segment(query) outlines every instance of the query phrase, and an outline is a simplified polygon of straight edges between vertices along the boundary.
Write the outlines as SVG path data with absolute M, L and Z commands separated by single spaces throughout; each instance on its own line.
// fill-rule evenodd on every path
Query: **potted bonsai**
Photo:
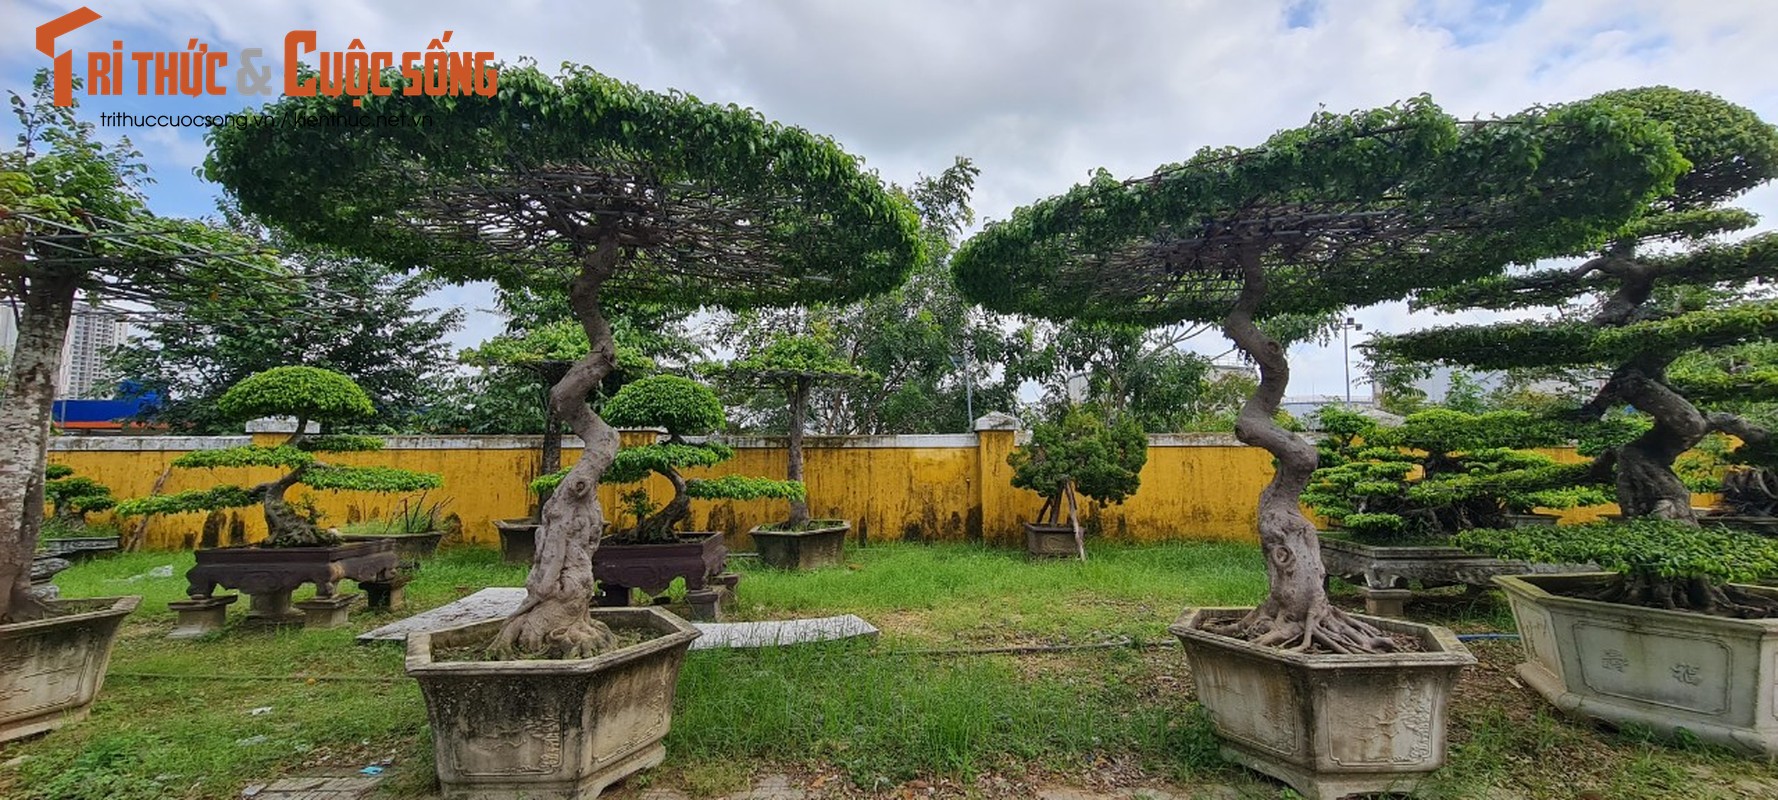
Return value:
M 53 557 L 76 557 L 119 549 L 119 535 L 94 535 L 87 525 L 86 514 L 110 509 L 117 503 L 109 488 L 89 477 L 75 475 L 72 468 L 59 464 L 50 464 L 45 467 L 44 495 L 51 506 L 51 515 L 45 522 L 42 543 L 44 552 Z
M 658 475 L 672 485 L 673 497 L 655 509 L 642 497 L 632 501 L 631 508 L 637 511 L 635 525 L 609 534 L 593 559 L 594 575 L 601 585 L 600 603 L 606 605 L 628 605 L 633 588 L 651 596 L 662 594 L 675 579 L 682 579 L 696 616 L 715 617 L 719 590 L 711 582 L 725 573 L 728 551 L 721 531 L 681 532 L 678 527 L 690 517 L 692 499 L 805 499 L 803 484 L 730 474 L 714 478 L 686 478 L 680 470 L 695 467 L 710 467 L 733 458 L 733 449 L 716 442 L 691 443 L 684 437 L 707 435 L 725 424 L 723 408 L 712 390 L 692 379 L 671 375 L 654 375 L 626 385 L 600 408 L 605 421 L 620 428 L 664 429 L 665 441 L 620 450 L 602 477 L 603 484 L 632 484 Z M 568 472 L 543 477 L 532 484 L 535 491 L 553 490 Z M 727 576 L 723 585 L 733 589 L 732 576 Z
M 371 416 L 372 400 L 346 375 L 316 367 L 288 366 L 269 369 L 239 381 L 218 398 L 219 411 L 232 418 L 294 417 L 296 429 L 278 446 L 250 445 L 186 453 L 171 462 L 178 468 L 272 467 L 283 470 L 277 478 L 251 486 L 225 485 L 121 501 L 115 508 L 120 516 L 184 513 L 261 506 L 269 535 L 259 544 L 197 550 L 195 566 L 187 572 L 189 602 L 174 605 L 183 614 L 204 614 L 219 623 L 218 606 L 235 598 L 212 596 L 217 586 L 239 590 L 251 597 L 250 620 L 274 625 L 308 620 L 317 625 L 341 625 L 355 597 L 335 595 L 336 584 L 343 578 L 363 584 L 390 581 L 399 563 L 393 540 L 344 542 L 336 532 L 322 528 L 285 497 L 291 488 L 301 485 L 323 490 L 401 493 L 439 487 L 440 476 L 383 467 L 355 467 L 321 462 L 317 455 L 378 450 L 383 444 L 377 437 L 333 434 L 309 435 L 310 422 L 331 423 Z M 301 604 L 302 613 L 291 610 L 291 592 L 306 582 L 315 584 L 316 597 Z
M 1147 460 L 1147 436 L 1132 418 L 1108 425 L 1085 409 L 1075 407 L 1067 409 L 1057 421 L 1040 423 L 1033 427 L 1030 441 L 1015 449 L 1006 460 L 1014 469 L 1012 485 L 1035 492 L 1045 500 L 1033 521 L 1024 524 L 1026 552 L 1032 557 L 1073 555 L 1085 561 L 1084 532 L 1079 517 L 1078 493 L 1101 505 L 1108 503 L 1120 504 L 1140 487 L 1140 470 Z M 1059 524 L 1065 508 L 1067 525 Z
M 1640 724 L 1668 734 L 1684 729 L 1703 741 L 1778 757 L 1778 659 L 1778 588 L 1740 584 L 1778 576 L 1778 540 L 1718 525 L 1695 526 L 1675 521 L 1643 518 L 1550 529 L 1474 530 L 1457 535 L 1462 546 L 1511 558 L 1596 563 L 1607 572 L 1497 577 L 1496 581 L 1507 593 L 1522 639 L 1526 661 L 1516 669 L 1527 684 L 1562 711 L 1618 724 Z
M 319 137 L 292 124 L 215 131 L 207 173 L 238 196 L 243 208 L 309 237 L 400 267 L 422 269 L 453 280 L 564 288 L 590 347 L 551 390 L 551 407 L 586 447 L 544 504 L 525 600 L 510 618 L 409 637 L 407 671 L 420 682 L 426 704 L 445 798 L 590 798 L 612 782 L 662 761 L 680 663 L 697 631 L 661 609 L 593 609 L 594 562 L 607 521 L 596 488 L 619 453 L 619 434 L 586 400 L 617 363 L 607 306 L 629 301 L 738 309 L 851 300 L 891 290 L 903 281 L 924 253 L 913 209 L 829 139 L 765 120 L 749 109 L 704 103 L 681 93 L 658 95 L 570 64 L 554 78 L 526 65 L 500 69 L 498 94 L 490 97 L 366 96 L 360 109 L 345 98 L 285 97 L 262 112 L 284 122 L 331 114 L 397 116 L 411 125 L 340 128 Z
M 1142 178 L 1121 182 L 1101 171 L 1090 183 L 1016 211 L 1007 220 L 990 224 L 963 246 L 951 264 L 962 293 L 994 311 L 1157 325 L 1188 320 L 1216 323 L 1259 368 L 1259 383 L 1236 417 L 1236 436 L 1276 458 L 1274 476 L 1259 497 L 1257 527 L 1271 591 L 1257 608 L 1187 608 L 1171 628 L 1183 643 L 1198 693 L 1224 742 L 1223 755 L 1283 780 L 1311 798 L 1407 789 L 1444 762 L 1447 697 L 1472 655 L 1444 628 L 1347 613 L 1329 603 L 1315 526 L 1303 515 L 1298 498 L 1318 465 L 1315 445 L 1275 421 L 1290 378 L 1285 346 L 1259 323 L 1293 314 L 1322 319 L 1344 309 L 1400 298 L 1416 288 L 1494 274 L 1508 266 L 1572 250 L 1622 226 L 1649 194 L 1672 181 L 1684 164 L 1664 129 L 1604 101 L 1537 109 L 1503 119 L 1459 122 L 1422 97 L 1391 107 L 1343 115 L 1319 112 L 1305 128 L 1281 131 L 1257 149 L 1210 149 Z
M 787 481 L 805 484 L 804 438 L 811 394 L 816 386 L 876 379 L 838 356 L 830 339 L 816 334 L 780 334 L 757 351 L 712 370 L 729 381 L 779 390 L 787 401 Z M 807 497 L 790 498 L 788 516 L 782 521 L 757 525 L 748 534 L 764 564 L 783 569 L 810 569 L 839 565 L 843 560 L 844 543 L 851 526 L 847 519 L 811 519 Z
M 394 550 L 403 565 L 415 564 L 433 556 L 446 533 L 446 527 L 457 522 L 454 516 L 448 521 L 443 517 L 443 510 L 450 502 L 449 498 L 427 502 L 427 492 L 421 492 L 417 497 L 403 498 L 397 506 L 392 508 L 387 518 L 347 524 L 341 531 L 341 539 L 348 542 L 367 541 L 391 541 L 395 543 Z

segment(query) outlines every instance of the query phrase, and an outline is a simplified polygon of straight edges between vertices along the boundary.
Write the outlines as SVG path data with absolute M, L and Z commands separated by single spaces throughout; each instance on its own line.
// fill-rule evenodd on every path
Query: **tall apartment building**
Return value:
M 59 399 L 96 397 L 107 398 L 112 396 L 112 387 L 102 382 L 104 361 L 110 350 L 124 342 L 128 334 L 127 320 L 119 310 L 96 303 L 84 304 L 75 307 L 57 381 Z

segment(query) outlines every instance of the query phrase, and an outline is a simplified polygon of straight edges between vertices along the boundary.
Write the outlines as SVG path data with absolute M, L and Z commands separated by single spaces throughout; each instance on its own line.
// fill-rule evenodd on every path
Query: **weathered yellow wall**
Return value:
M 855 540 L 984 540 L 1008 545 L 1020 540 L 1020 523 L 1033 518 L 1042 501 L 1033 493 L 1011 487 L 1006 457 L 1015 443 L 1015 430 L 985 430 L 976 435 L 808 438 L 806 472 L 812 515 L 852 520 Z M 1140 490 L 1122 505 L 1083 508 L 1089 526 L 1106 539 L 1129 542 L 1177 540 L 1253 540 L 1257 495 L 1272 473 L 1270 456 L 1225 435 L 1153 436 Z M 450 498 L 446 511 L 460 518 L 465 541 L 491 545 L 497 540 L 492 520 L 526 516 L 532 500 L 526 486 L 537 474 L 538 454 L 535 437 L 397 437 L 385 451 L 329 456 L 340 463 L 381 465 L 442 474 L 445 486 L 427 499 Z M 107 485 L 120 498 L 145 496 L 173 459 L 199 445 L 184 437 L 60 440 L 49 457 Z M 752 548 L 744 535 L 750 527 L 780 518 L 787 510 L 781 501 L 693 501 L 693 526 L 730 533 L 739 549 Z M 330 525 L 388 515 L 404 496 L 296 489 L 291 497 L 314 496 Z M 688 478 L 733 473 L 783 478 L 786 454 L 778 440 L 740 440 L 735 459 L 709 470 L 693 470 Z M 150 519 L 144 543 L 153 548 L 189 548 L 201 541 L 205 514 L 188 514 Z M 250 485 L 276 476 L 272 469 L 171 470 L 163 494 L 229 482 Z M 617 504 L 620 487 L 606 486 L 599 492 L 609 518 L 621 527 L 635 522 Z M 232 511 L 250 542 L 264 536 L 264 523 L 256 508 Z M 1615 506 L 1564 513 L 1565 521 L 1580 521 L 1616 511 Z M 645 484 L 657 504 L 670 496 L 670 486 L 656 477 Z M 208 439 L 206 447 L 246 442 L 246 437 Z M 1570 449 L 1545 451 L 1562 460 L 1579 459 Z M 578 448 L 564 448 L 564 465 L 578 460 Z M 647 436 L 625 433 L 626 444 L 644 440 Z M 261 436 L 254 440 L 269 444 L 283 437 Z M 219 540 L 227 544 L 228 528 L 224 525 Z

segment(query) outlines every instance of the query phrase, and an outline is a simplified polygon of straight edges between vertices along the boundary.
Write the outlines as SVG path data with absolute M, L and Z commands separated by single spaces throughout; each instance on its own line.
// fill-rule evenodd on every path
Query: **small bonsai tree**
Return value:
M 1385 427 L 1354 411 L 1330 407 L 1320 411 L 1322 428 L 1329 434 L 1320 446 L 1320 463 L 1301 499 L 1311 508 L 1360 537 L 1379 539 L 1437 537 L 1472 528 L 1507 527 L 1507 515 L 1528 513 L 1534 508 L 1566 508 L 1610 502 L 1609 490 L 1595 478 L 1591 463 L 1563 464 L 1546 455 L 1525 449 L 1562 444 L 1567 438 L 1561 426 L 1521 411 L 1500 411 L 1471 414 L 1443 408 L 1413 413 L 1399 426 Z
M 264 547 L 318 546 L 338 543 L 339 536 L 320 527 L 285 500 L 288 490 L 299 484 L 322 490 L 396 493 L 438 488 L 442 482 L 439 475 L 381 467 L 353 467 L 327 464 L 316 459 L 316 454 L 378 450 L 383 442 L 375 437 L 337 434 L 307 435 L 310 421 L 326 424 L 372 416 L 372 400 L 348 376 L 315 367 L 285 366 L 256 373 L 233 386 L 218 399 L 219 410 L 228 417 L 242 420 L 271 416 L 295 417 L 296 429 L 286 441 L 274 447 L 255 445 L 189 452 L 172 461 L 179 468 L 276 467 L 287 471 L 276 479 L 250 487 L 230 485 L 126 500 L 116 505 L 120 516 L 198 512 L 262 505 L 269 534 Z
M 732 475 L 708 479 L 686 479 L 680 469 L 713 466 L 734 457 L 733 449 L 716 442 L 689 443 L 684 437 L 705 435 L 720 429 L 726 422 L 720 401 L 708 387 L 681 376 L 656 375 L 630 383 L 618 391 L 601 409 L 604 420 L 618 428 L 660 428 L 666 430 L 668 441 L 620 450 L 602 476 L 602 483 L 623 484 L 639 482 L 654 474 L 666 478 L 675 490 L 670 501 L 649 513 L 649 504 L 632 493 L 626 495 L 627 504 L 639 517 L 636 527 L 613 538 L 634 543 L 674 542 L 676 527 L 689 516 L 691 499 L 746 499 L 778 498 L 799 502 L 806 498 L 802 483 Z M 553 489 L 570 472 L 566 470 L 533 481 L 532 488 L 539 493 Z
M 779 334 L 757 351 L 711 370 L 717 375 L 730 381 L 776 389 L 786 397 L 788 410 L 786 479 L 801 484 L 804 478 L 804 439 L 811 393 L 817 385 L 869 381 L 877 378 L 839 357 L 830 338 L 817 334 Z M 810 516 L 806 497 L 791 499 L 788 518 L 775 529 L 789 531 L 809 528 Z
M 84 526 L 86 514 L 112 508 L 117 503 L 109 488 L 89 477 L 75 475 L 73 469 L 65 465 L 51 464 L 45 468 L 44 494 L 52 508 L 53 518 L 66 526 L 76 528 Z
M 1593 563 L 1623 576 L 1623 580 L 1594 595 L 1590 599 L 1676 610 L 1686 610 L 1738 618 L 1766 618 L 1778 616 L 1778 599 L 1738 588 L 1730 582 L 1748 583 L 1778 575 L 1778 540 L 1717 525 L 1700 526 L 1674 520 L 1639 518 L 1617 523 L 1597 523 L 1557 528 L 1478 529 L 1457 535 L 1456 542 L 1463 547 L 1508 558 L 1550 563 Z
M 1084 533 L 1079 520 L 1077 493 L 1094 500 L 1096 504 L 1120 504 L 1140 487 L 1140 470 L 1147 461 L 1147 436 L 1131 416 L 1109 425 L 1089 411 L 1077 407 L 1068 409 L 1059 420 L 1037 424 L 1033 429 L 1031 440 L 1009 455 L 1007 461 L 1014 469 L 1013 486 L 1037 492 L 1045 500 L 1036 517 L 1038 524 L 1058 525 L 1061 510 L 1066 506 L 1068 523 L 1074 530 L 1079 557 L 1085 560 Z

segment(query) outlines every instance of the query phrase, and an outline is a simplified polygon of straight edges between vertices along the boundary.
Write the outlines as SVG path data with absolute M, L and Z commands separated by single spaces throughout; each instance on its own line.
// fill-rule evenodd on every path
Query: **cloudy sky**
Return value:
M 529 55 L 545 66 L 572 60 L 650 89 L 680 89 L 706 100 L 752 105 L 768 117 L 832 136 L 891 181 L 906 183 L 965 154 L 982 169 L 974 204 L 982 219 L 1002 218 L 1019 205 L 1064 190 L 1098 167 L 1134 177 L 1207 146 L 1252 145 L 1279 128 L 1301 125 L 1319 107 L 1339 111 L 1382 105 L 1425 92 L 1460 117 L 1511 112 L 1532 104 L 1570 101 L 1609 89 L 1656 84 L 1711 91 L 1778 121 L 1778 4 L 1765 0 L 734 0 L 627 0 L 377 3 L 319 0 L 241 3 L 227 0 L 88 1 L 102 19 L 57 41 L 81 54 L 123 40 L 125 50 L 184 50 L 193 37 L 231 54 L 256 45 L 276 59 L 287 31 L 315 29 L 322 49 L 342 49 L 356 36 L 371 50 L 416 51 L 448 29 L 453 50 L 491 50 L 505 60 Z M 197 215 L 211 211 L 216 190 L 190 174 L 205 152 L 200 129 L 113 129 L 141 147 L 158 180 L 149 193 L 158 214 Z M 33 49 L 33 28 L 84 3 L 47 0 L 0 0 L 0 28 L 15 39 L 0 55 L 6 87 L 22 91 L 49 59 Z M 112 97 L 83 99 L 87 112 L 218 113 L 241 109 L 232 93 L 219 98 Z M 1293 395 L 1343 393 L 1341 349 L 1293 349 Z M 1388 306 L 1356 311 L 1366 330 L 1398 331 L 1449 321 Z M 484 289 L 467 287 L 440 292 L 436 302 L 473 310 L 491 304 Z M 470 345 L 498 330 L 498 319 L 475 313 L 459 342 Z M 1778 221 L 1778 188 L 1749 194 L 1744 204 Z M 1226 344 L 1208 340 L 1202 349 L 1221 352 Z

